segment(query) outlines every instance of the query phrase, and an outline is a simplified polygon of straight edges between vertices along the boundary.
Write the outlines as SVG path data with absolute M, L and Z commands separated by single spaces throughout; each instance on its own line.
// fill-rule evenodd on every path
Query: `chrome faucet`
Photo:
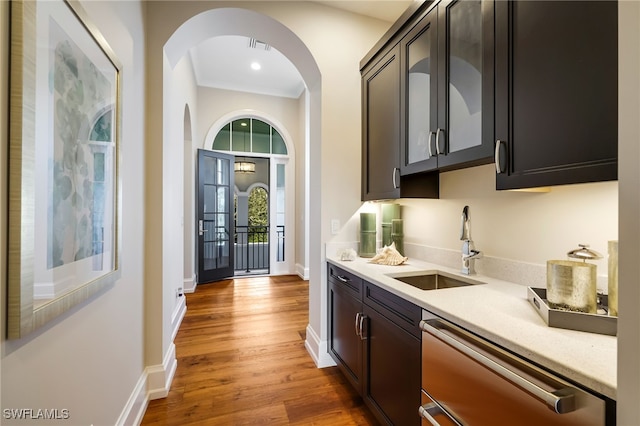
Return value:
M 462 266 L 461 273 L 468 275 L 472 275 L 476 273 L 475 268 L 475 259 L 478 259 L 482 257 L 482 253 L 480 251 L 476 250 L 473 242 L 471 238 L 469 211 L 469 207 L 465 206 L 462 213 L 461 232 L 460 240 L 463 241 L 462 250 Z

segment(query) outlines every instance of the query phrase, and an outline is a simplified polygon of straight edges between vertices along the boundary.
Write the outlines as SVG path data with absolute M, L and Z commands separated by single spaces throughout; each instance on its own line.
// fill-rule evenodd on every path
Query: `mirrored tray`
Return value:
M 527 297 L 529 301 L 543 319 L 548 325 L 548 326 L 615 336 L 617 333 L 617 317 L 604 314 L 595 314 L 567 311 L 550 308 L 546 298 L 546 289 L 528 287 L 528 293 Z M 604 300 L 606 303 L 606 296 Z

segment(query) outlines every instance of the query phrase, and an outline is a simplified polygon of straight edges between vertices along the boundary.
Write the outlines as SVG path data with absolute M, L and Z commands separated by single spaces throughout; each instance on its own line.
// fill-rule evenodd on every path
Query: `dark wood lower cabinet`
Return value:
M 418 410 L 420 405 L 421 345 L 419 323 L 422 312 L 421 308 L 393 294 L 359 278 L 329 263 L 328 270 L 328 288 L 329 352 L 345 376 L 358 392 L 381 424 L 405 426 L 420 425 Z
M 364 313 L 368 321 L 364 352 L 365 362 L 368 368 L 364 376 L 364 388 L 363 397 L 366 403 L 382 424 L 405 425 L 419 425 L 421 421 L 418 412 L 420 402 L 421 341 L 414 336 L 388 319 L 376 310 L 365 305 Z
M 363 347 L 361 339 L 355 332 L 355 319 L 357 314 L 362 312 L 362 301 L 347 290 L 342 285 L 330 281 L 329 290 L 330 317 L 329 319 L 330 329 L 329 350 L 332 357 L 338 364 L 347 379 L 361 394 L 362 391 L 362 377 Z

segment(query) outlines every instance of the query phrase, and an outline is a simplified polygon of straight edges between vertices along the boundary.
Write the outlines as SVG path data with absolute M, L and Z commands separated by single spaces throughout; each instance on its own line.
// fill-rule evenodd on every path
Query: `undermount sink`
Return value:
M 395 275 L 390 275 L 390 277 L 422 290 L 432 290 L 461 287 L 471 285 L 486 284 L 482 282 L 468 278 L 457 277 L 441 272 L 427 272 L 429 273 L 420 272 L 422 273 Z

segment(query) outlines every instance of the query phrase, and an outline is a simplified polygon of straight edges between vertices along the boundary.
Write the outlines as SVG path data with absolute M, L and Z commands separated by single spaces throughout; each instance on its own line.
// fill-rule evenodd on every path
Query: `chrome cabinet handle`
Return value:
M 350 281 L 349 279 L 340 275 L 337 275 L 336 278 L 340 281 L 344 283 L 349 283 Z
M 503 173 L 502 168 L 500 164 L 500 147 L 502 143 L 502 141 L 497 139 L 496 144 L 494 157 L 495 161 L 496 173 L 499 174 Z
M 440 128 L 438 128 L 436 134 L 436 149 L 437 155 L 441 155 L 442 153 L 440 149 L 440 146 L 439 139 L 441 131 L 444 131 Z
M 434 134 L 434 132 L 429 132 L 428 139 L 428 153 L 430 158 L 434 156 L 433 155 L 431 145 L 432 137 Z
M 362 314 L 360 315 L 359 326 L 359 331 L 360 329 L 359 335 L 361 340 L 366 340 L 366 336 L 364 336 L 364 331 L 363 329 L 364 321 L 366 317 L 364 314 Z
M 457 339 L 443 332 L 436 326 L 439 325 L 453 329 L 459 333 L 479 347 L 488 347 L 488 344 L 456 326 L 445 324 L 441 321 L 437 319 L 421 320 L 420 325 L 422 330 L 430 334 L 463 353 L 508 381 L 520 387 L 544 402 L 549 406 L 557 413 L 562 414 L 575 411 L 576 407 L 574 389 L 570 387 L 566 386 L 551 392 L 544 389 L 503 365 L 489 358 L 466 345 Z M 501 352 L 507 357 L 515 362 L 521 362 L 505 352 Z M 547 374 L 540 371 L 543 374 Z
M 356 313 L 355 320 L 355 334 L 361 338 L 362 339 L 359 328 L 360 322 L 361 313 Z
M 393 185 L 394 189 L 398 189 L 400 187 L 397 185 L 396 174 L 400 172 L 399 168 L 395 167 L 394 166 L 392 178 L 393 182 Z

